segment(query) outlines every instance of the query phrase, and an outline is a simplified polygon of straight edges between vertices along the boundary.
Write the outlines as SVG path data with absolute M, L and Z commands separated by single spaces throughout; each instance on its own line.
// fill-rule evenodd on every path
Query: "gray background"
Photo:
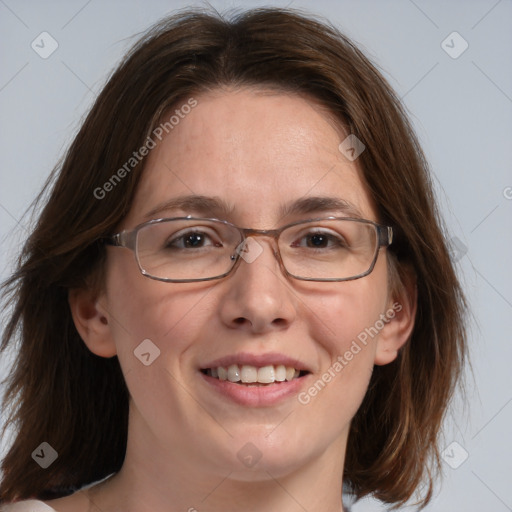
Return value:
M 474 317 L 469 338 L 473 370 L 467 372 L 467 405 L 458 397 L 445 425 L 444 483 L 427 511 L 512 511 L 512 402 L 510 363 L 512 359 L 512 278 L 509 265 L 512 251 L 512 68 L 512 4 L 510 0 L 453 1 L 399 0 L 385 1 L 275 1 L 211 1 L 211 5 L 221 11 L 227 8 L 274 5 L 304 8 L 326 17 L 349 35 L 379 65 L 408 108 L 432 168 L 438 195 Z M 13 259 L 30 226 L 30 217 L 24 213 L 75 132 L 77 126 L 115 64 L 134 41 L 132 37 L 175 8 L 201 4 L 174 0 L 126 1 L 73 0 L 48 2 L 0 0 L 0 101 L 1 115 L 0 158 L 0 227 L 2 279 L 10 273 Z M 44 60 L 30 46 L 43 31 L 50 33 L 60 46 L 51 56 Z M 386 509 L 370 498 L 355 505 L 354 512 L 380 511 Z M 456 30 L 470 46 L 456 58 L 451 58 L 463 49 L 464 41 L 450 34 Z M 4 359 L 1 368 L 3 376 L 11 361 Z

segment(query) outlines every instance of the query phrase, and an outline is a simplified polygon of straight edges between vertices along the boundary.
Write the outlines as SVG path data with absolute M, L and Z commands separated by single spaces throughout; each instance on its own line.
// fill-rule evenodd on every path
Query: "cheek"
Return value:
M 386 311 L 387 297 L 387 279 L 385 261 L 369 275 L 359 280 L 338 283 L 329 292 L 323 291 L 322 300 L 318 300 L 316 308 L 311 307 L 307 322 L 310 329 L 310 335 L 315 341 L 321 352 L 321 371 L 312 384 L 298 400 L 303 404 L 317 402 L 315 408 L 330 410 L 329 415 L 337 417 L 339 421 L 348 421 L 356 412 L 365 394 L 373 369 L 377 337 L 384 324 L 380 317 Z
M 146 340 L 150 340 L 160 351 L 159 357 L 162 363 L 169 353 L 169 361 L 176 361 L 175 353 L 183 353 L 196 337 L 201 325 L 208 320 L 211 309 L 207 306 L 209 289 L 202 283 L 177 284 L 161 282 L 144 277 L 129 258 L 120 259 L 109 270 L 107 284 L 107 306 L 118 355 L 124 368 L 128 369 L 132 367 L 139 345 Z
M 190 416 L 200 422 L 201 410 L 194 409 L 195 402 L 190 400 L 190 395 L 184 382 L 183 368 L 187 367 L 188 357 L 204 325 L 211 325 L 213 310 L 209 290 L 204 283 L 173 284 L 148 279 L 135 269 L 121 263 L 109 273 L 107 293 L 110 318 L 119 361 L 135 409 L 153 426 L 164 426 L 158 435 L 162 441 L 166 439 L 168 425 L 176 422 L 178 418 L 190 427 L 184 419 Z
M 388 287 L 386 267 L 383 257 L 371 274 L 361 279 L 333 284 L 330 288 L 319 289 L 315 307 L 310 308 L 312 312 L 309 322 L 311 329 L 311 336 L 332 355 L 340 355 L 349 349 L 353 340 L 359 340 L 364 344 L 365 334 L 379 321 L 380 315 L 385 312 L 388 300 Z M 379 323 L 377 327 L 383 328 Z M 369 338 L 374 339 L 375 335 Z

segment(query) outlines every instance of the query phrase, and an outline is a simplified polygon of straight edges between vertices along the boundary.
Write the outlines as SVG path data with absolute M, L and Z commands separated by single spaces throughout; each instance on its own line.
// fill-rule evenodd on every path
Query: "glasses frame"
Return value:
M 151 275 L 141 265 L 137 251 L 137 236 L 139 231 L 149 225 L 178 220 L 214 221 L 236 229 L 240 234 L 241 240 L 237 248 L 246 241 L 248 237 L 264 236 L 274 239 L 274 254 L 284 275 L 302 281 L 329 282 L 339 282 L 355 280 L 369 275 L 374 269 L 381 247 L 387 248 L 393 242 L 393 227 L 382 225 L 370 220 L 351 217 L 336 217 L 332 216 L 307 219 L 287 224 L 277 229 L 265 230 L 239 227 L 228 221 L 215 218 L 209 218 L 186 216 L 178 217 L 153 219 L 143 223 L 130 230 L 124 230 L 108 237 L 104 237 L 100 240 L 106 245 L 117 247 L 123 247 L 133 251 L 137 264 L 142 275 L 151 279 L 164 282 L 183 283 L 209 281 L 221 279 L 235 272 L 242 260 L 241 251 L 236 250 L 232 257 L 232 267 L 226 272 L 220 275 L 206 278 L 180 279 L 161 278 Z M 369 269 L 358 275 L 346 278 L 307 278 L 294 275 L 287 270 L 282 259 L 279 247 L 279 238 L 282 232 L 289 228 L 298 225 L 325 220 L 343 220 L 352 221 L 373 226 L 376 230 L 378 242 Z

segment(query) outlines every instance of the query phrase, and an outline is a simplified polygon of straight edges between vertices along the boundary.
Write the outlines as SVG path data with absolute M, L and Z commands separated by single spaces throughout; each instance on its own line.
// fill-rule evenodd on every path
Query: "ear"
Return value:
M 75 326 L 82 339 L 91 352 L 99 356 L 107 358 L 113 357 L 117 352 L 111 330 L 108 311 L 100 304 L 100 296 L 88 289 L 71 289 L 68 294 L 68 300 Z
M 417 289 L 415 279 L 410 276 L 397 294 L 396 292 L 389 302 L 385 315 L 388 320 L 378 336 L 374 364 L 379 365 L 385 365 L 395 360 L 398 354 L 398 350 L 408 341 L 414 327 L 417 305 Z

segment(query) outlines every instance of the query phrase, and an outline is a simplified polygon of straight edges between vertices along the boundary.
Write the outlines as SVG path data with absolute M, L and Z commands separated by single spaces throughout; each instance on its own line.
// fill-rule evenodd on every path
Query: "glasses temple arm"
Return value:
M 135 229 L 131 231 L 123 231 L 118 233 L 111 236 L 102 238 L 103 243 L 110 246 L 125 247 L 134 250 L 135 246 L 136 237 L 137 233 Z
M 379 242 L 379 246 L 383 246 L 385 247 L 390 246 L 393 240 L 393 228 L 389 226 L 378 226 Z

